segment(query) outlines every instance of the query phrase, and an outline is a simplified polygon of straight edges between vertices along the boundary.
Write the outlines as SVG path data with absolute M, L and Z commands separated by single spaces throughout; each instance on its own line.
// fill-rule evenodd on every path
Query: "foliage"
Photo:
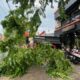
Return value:
M 49 62 L 47 71 L 50 76 L 56 77 L 60 77 L 65 80 L 69 79 L 68 75 L 72 72 L 72 69 L 70 64 L 72 64 L 66 59 L 65 58 L 63 52 L 59 50 L 55 50 L 54 53 L 55 53 L 51 58 Z M 53 66 L 53 64 L 54 64 L 54 65 Z
M 57 72 L 56 75 L 59 75 L 57 74 L 58 72 L 62 74 L 63 71 L 63 75 L 66 75 L 67 74 L 70 67 L 70 66 L 69 62 L 65 59 L 63 53 L 58 50 L 51 49 L 49 45 L 45 46 L 47 45 L 43 45 L 41 44 L 36 47 L 37 48 L 31 49 L 24 49 L 20 48 L 19 44 L 20 46 L 21 42 L 22 44 L 25 43 L 25 39 L 23 35 L 26 30 L 30 30 L 31 34 L 31 36 L 34 36 L 37 30 L 37 29 L 41 23 L 40 17 L 41 13 L 44 17 L 45 14 L 44 13 L 46 5 L 48 5 L 49 2 L 51 2 L 52 4 L 53 0 L 40 0 L 41 7 L 39 8 L 35 8 L 34 4 L 35 0 L 12 0 L 13 2 L 13 4 L 20 4 L 16 9 L 12 11 L 11 9 L 10 12 L 1 23 L 4 29 L 5 29 L 5 33 L 4 34 L 5 38 L 4 40 L 0 42 L 0 51 L 4 52 L 8 52 L 8 56 L 0 63 L 0 74 L 3 75 L 12 75 L 13 77 L 24 74 L 28 68 L 29 67 L 33 65 L 40 65 L 46 67 L 46 69 L 48 73 L 54 75 L 55 77 L 55 75 L 51 73 L 56 72 Z M 61 5 L 61 10 L 65 7 L 63 6 L 65 5 Z M 10 0 L 6 0 L 8 5 L 9 5 L 8 2 Z M 62 4 L 63 0 L 59 0 L 61 3 Z M 31 14 L 32 16 L 29 19 L 29 17 Z
M 71 66 L 69 62 L 69 61 L 64 58 L 64 53 L 59 50 L 52 49 L 51 46 L 47 45 L 38 44 L 36 48 L 32 49 L 28 48 L 30 49 L 24 49 L 18 48 L 16 52 L 14 54 L 13 50 L 12 53 L 10 52 L 12 54 L 8 54 L 8 55 L 0 64 L 0 74 L 3 75 L 12 75 L 13 77 L 18 76 L 23 74 L 27 71 L 30 66 L 37 65 L 44 67 L 44 68 L 47 72 L 48 74 L 55 77 L 59 77 L 63 78 L 69 74 L 72 69 L 71 70 Z
M 70 1 L 68 0 L 59 0 L 58 5 L 60 17 L 61 20 L 64 20 L 68 18 L 68 17 L 65 12 L 65 5 Z
M 16 46 L 17 46 L 22 42 L 26 43 L 24 41 L 25 39 L 23 35 L 26 30 L 30 30 L 30 36 L 34 36 L 40 24 L 41 24 L 40 13 L 43 14 L 44 14 L 45 9 L 46 5 L 48 5 L 49 2 L 53 3 L 53 0 L 40 0 L 41 7 L 37 8 L 35 8 L 35 0 L 12 0 L 13 4 L 20 4 L 16 9 L 12 11 L 11 9 L 9 15 L 5 17 L 5 18 L 1 23 L 3 27 L 5 30 L 5 35 L 4 33 L 5 39 L 5 40 L 0 43 L 0 47 L 1 51 L 6 51 L 6 50 L 10 52 L 10 50 L 11 50 Z M 61 9 L 64 8 L 64 4 L 65 4 L 64 0 L 59 0 L 60 4 L 61 2 L 61 7 L 60 7 Z M 8 4 L 9 0 L 6 0 L 7 4 L 10 5 Z M 30 18 L 28 17 L 31 15 L 32 15 Z M 29 13 L 30 15 L 28 15 Z
M 0 74 L 3 75 L 3 74 L 6 75 L 12 75 L 13 77 L 24 74 L 29 66 L 30 66 L 32 62 L 33 62 L 31 56 L 32 58 L 31 51 L 32 50 L 18 49 L 14 54 L 13 50 L 12 53 L 10 52 L 12 54 L 8 54 L 8 55 L 0 64 Z

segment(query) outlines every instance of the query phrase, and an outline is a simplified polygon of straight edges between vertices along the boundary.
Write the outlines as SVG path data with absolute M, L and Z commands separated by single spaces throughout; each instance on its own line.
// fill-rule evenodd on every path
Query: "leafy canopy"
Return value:
M 51 6 L 52 8 L 53 0 L 39 0 L 40 5 L 39 6 L 37 5 L 36 7 L 36 1 L 38 0 L 6 0 L 6 1 L 9 7 L 9 3 L 7 2 L 12 1 L 14 5 L 18 4 L 20 5 L 15 7 L 17 8 L 15 10 L 11 10 L 10 8 L 10 12 L 1 23 L 2 24 L 4 29 L 5 29 L 5 34 L 4 32 L 5 40 L 1 42 L 0 43 L 0 48 L 1 50 L 6 52 L 7 51 L 12 51 L 10 50 L 14 48 L 12 47 L 16 48 L 14 47 L 17 46 L 22 42 L 23 43 L 25 43 L 25 37 L 23 35 L 26 30 L 30 30 L 30 36 L 34 36 L 38 28 L 41 23 L 40 15 L 43 15 L 41 16 L 45 17 L 45 12 L 44 14 L 46 6 L 50 3 L 51 3 Z M 60 13 L 62 18 L 64 18 L 64 16 L 62 16 L 65 12 L 64 13 L 64 8 L 65 4 L 69 1 L 68 0 L 64 1 L 65 0 L 58 0 L 58 3 L 59 1 L 59 7 Z M 56 1 L 57 1 L 57 0 L 54 0 Z
M 25 37 L 23 35 L 26 30 L 30 30 L 30 36 L 34 36 L 37 30 L 37 29 L 41 23 L 40 15 L 43 15 L 41 16 L 45 17 L 45 9 L 49 2 L 51 2 L 51 8 L 52 6 L 53 0 L 41 0 L 38 2 L 42 5 L 38 7 L 35 6 L 35 0 L 6 0 L 6 1 L 9 6 L 8 2 L 11 1 L 14 3 L 12 4 L 19 4 L 19 6 L 14 10 L 10 10 L 10 12 L 1 23 L 4 29 L 5 29 L 5 34 L 4 32 L 5 39 L 2 41 L 0 41 L 0 51 L 4 52 L 8 52 L 8 56 L 1 62 L 0 67 L 0 75 L 2 74 L 7 75 L 5 74 L 10 75 L 17 76 L 22 74 L 25 73 L 26 69 L 31 65 L 33 64 L 31 63 L 35 63 L 40 65 L 44 65 L 46 64 L 48 68 L 47 72 L 52 75 L 57 76 L 57 75 L 63 77 L 61 76 L 66 77 L 63 75 L 65 75 L 69 72 L 66 70 L 69 70 L 70 66 L 70 65 L 67 60 L 64 60 L 64 56 L 62 52 L 55 50 L 52 49 L 51 46 L 48 46 L 40 45 L 37 47 L 33 49 L 24 49 L 19 46 L 25 43 Z M 61 15 L 65 13 L 64 11 L 64 7 L 65 3 L 64 0 L 59 0 L 60 12 Z M 64 18 L 64 16 L 60 16 L 63 18 Z M 54 54 L 55 53 L 57 54 Z

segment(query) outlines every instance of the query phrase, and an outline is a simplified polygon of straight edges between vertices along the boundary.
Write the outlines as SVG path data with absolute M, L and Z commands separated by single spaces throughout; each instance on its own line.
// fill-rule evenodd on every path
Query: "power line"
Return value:
M 0 0 L 4 8 L 4 5 L 7 11 L 8 7 L 6 6 L 5 5 L 6 1 L 5 3 L 3 0 Z
M 5 3 L 7 3 L 2 1 L 2 0 L 0 0 L 0 11 L 1 9 L 0 16 L 0 21 L 7 15 L 9 10 L 7 6 L 5 6 Z
M 8 12 L 0 5 L 0 8 L 4 13 Z M 0 3 L 1 4 L 1 3 Z
M 11 8 L 8 2 L 6 1 L 7 4 L 10 11 L 11 11 Z
M 10 6 L 7 0 L 6 2 L 8 6 L 9 10 L 13 16 L 13 12 L 10 11 L 12 11 Z
M 6 9 L 3 8 L 2 5 L 0 5 L 0 10 L 2 11 L 0 12 L 0 22 L 6 15 L 5 14 L 8 13 L 6 10 Z M 0 3 L 1 4 L 1 3 Z
M 9 3 L 5 1 L 4 3 L 2 0 L 0 0 L 0 4 L 2 4 L 2 6 L 0 6 L 3 12 L 4 11 L 5 13 L 12 10 L 11 9 Z M 5 6 L 5 4 L 7 5 Z M 5 3 L 5 4 L 4 4 Z M 3 6 L 3 7 L 2 7 Z M 6 11 L 7 10 L 7 11 Z

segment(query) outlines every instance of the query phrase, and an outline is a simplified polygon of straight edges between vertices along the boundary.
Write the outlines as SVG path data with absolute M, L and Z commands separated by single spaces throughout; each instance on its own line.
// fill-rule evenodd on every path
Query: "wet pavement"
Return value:
M 39 67 L 35 67 L 37 68 L 34 67 L 30 68 L 30 69 L 27 75 L 24 75 L 24 76 L 20 78 L 16 78 L 15 80 L 52 80 L 45 72 L 44 70 Z
M 73 65 L 73 69 L 74 69 L 73 73 L 71 75 L 72 79 L 75 80 L 80 80 L 80 63 L 79 65 L 77 64 L 78 65 Z
M 14 79 L 11 79 L 7 77 L 1 77 L 0 80 L 63 80 L 59 78 L 55 79 L 53 79 L 48 76 L 44 70 L 45 69 L 43 69 L 39 67 L 33 67 L 29 69 L 28 73 L 22 76 L 23 77 L 18 77 Z M 69 76 L 74 80 L 80 80 L 80 65 L 73 65 L 74 70 L 73 73 Z

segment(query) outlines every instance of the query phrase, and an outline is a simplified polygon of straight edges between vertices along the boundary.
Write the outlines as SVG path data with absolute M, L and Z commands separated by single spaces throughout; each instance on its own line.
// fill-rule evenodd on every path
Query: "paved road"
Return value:
M 46 73 L 45 75 L 45 71 L 42 69 L 38 67 L 34 68 L 36 67 L 32 67 L 29 71 L 27 75 L 24 75 L 24 76 L 20 78 L 16 78 L 15 80 L 52 80 Z
M 42 68 L 36 67 L 37 68 L 34 67 L 30 68 L 30 69 L 27 74 L 24 75 L 24 76 L 13 79 L 14 80 L 62 80 L 60 79 L 51 79 L 45 72 Z M 80 65 L 74 65 L 74 72 L 69 76 L 73 78 L 73 80 L 80 80 Z M 13 80 L 6 77 L 1 77 L 0 80 Z
M 74 80 L 80 80 L 80 64 L 78 65 L 73 65 L 74 69 L 74 71 L 71 75 L 71 76 L 73 79 Z
M 52 80 L 45 72 L 44 70 L 38 67 L 34 68 L 36 67 L 32 67 L 32 69 L 31 67 L 27 74 L 24 75 L 24 76 L 13 79 L 14 80 Z M 0 80 L 13 80 L 6 77 L 1 77 Z

